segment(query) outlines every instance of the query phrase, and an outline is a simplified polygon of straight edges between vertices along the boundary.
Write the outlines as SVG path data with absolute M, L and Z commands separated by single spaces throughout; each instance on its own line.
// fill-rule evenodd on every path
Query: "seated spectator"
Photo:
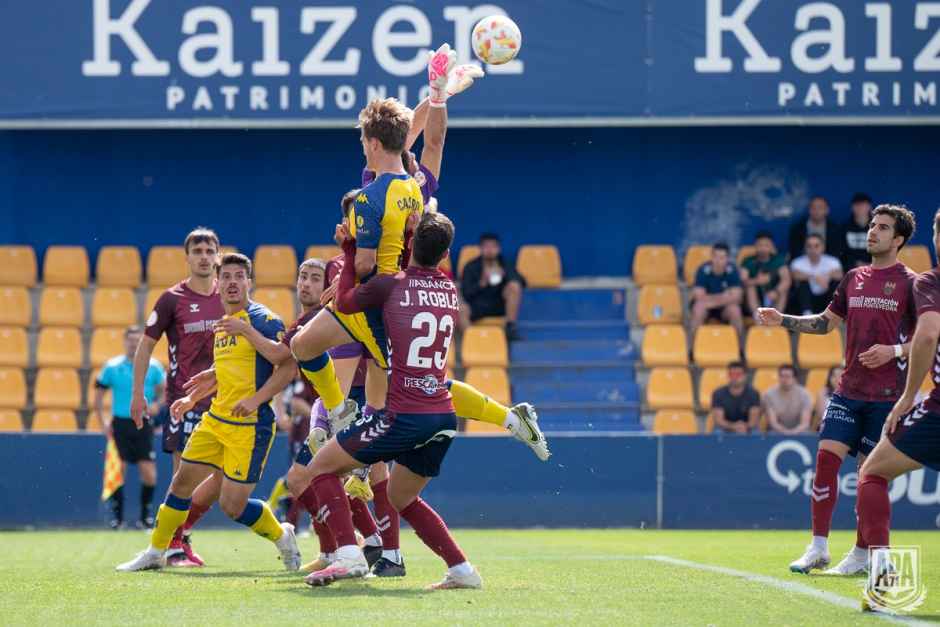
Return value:
M 711 253 L 711 260 L 705 263 L 698 269 L 692 294 L 692 311 L 690 331 L 693 338 L 700 326 L 710 319 L 715 319 L 729 323 L 734 327 L 740 338 L 743 338 L 743 326 L 741 305 L 742 297 L 741 279 L 735 267 L 729 260 L 729 247 L 723 243 L 718 243 L 713 246 Z
M 873 208 L 872 199 L 865 193 L 856 193 L 851 200 L 851 216 L 843 228 L 844 237 L 842 259 L 843 270 L 847 271 L 859 266 L 871 264 L 871 257 L 867 250 L 868 230 Z
M 813 402 L 807 390 L 797 382 L 795 367 L 786 364 L 778 369 L 778 385 L 771 388 L 763 395 L 763 409 L 769 430 L 773 432 L 785 434 L 794 434 L 807 432 L 810 426 L 813 407 Z
M 803 253 L 808 235 L 816 234 L 822 238 L 824 245 L 824 253 L 839 258 L 842 253 L 843 235 L 839 225 L 829 217 L 829 206 L 827 200 L 821 196 L 816 196 L 811 199 L 807 215 L 799 217 L 790 227 L 788 248 L 791 261 Z
M 519 335 L 516 326 L 525 280 L 516 270 L 514 265 L 507 262 L 501 254 L 501 248 L 498 236 L 491 233 L 486 233 L 480 236 L 479 242 L 481 255 L 475 259 L 467 263 L 463 270 L 461 285 L 462 296 L 466 306 L 461 308 L 461 320 L 463 328 L 467 328 L 470 323 L 484 317 L 497 316 L 506 316 L 506 334 L 509 341 L 519 340 Z
M 784 255 L 778 254 L 770 232 L 762 231 L 755 238 L 755 254 L 744 259 L 741 270 L 741 279 L 746 291 L 746 302 L 750 313 L 754 314 L 759 307 L 772 307 L 785 312 L 791 281 L 790 274 Z
M 728 367 L 729 384 L 713 391 L 710 415 L 715 427 L 729 433 L 738 433 L 745 434 L 757 428 L 760 415 L 760 398 L 758 393 L 754 388 L 747 384 L 745 365 L 741 362 L 732 362 Z
M 822 238 L 817 235 L 810 235 L 806 241 L 806 254 L 793 260 L 790 267 L 792 275 L 797 310 L 803 315 L 821 313 L 829 304 L 837 286 L 844 274 L 841 264 L 837 258 L 824 253 L 824 244 Z
M 829 402 L 837 387 L 844 369 L 840 366 L 830 368 L 827 378 L 826 384 L 820 391 L 817 398 L 815 408 L 813 419 L 811 426 L 811 431 L 818 432 L 824 415 Z

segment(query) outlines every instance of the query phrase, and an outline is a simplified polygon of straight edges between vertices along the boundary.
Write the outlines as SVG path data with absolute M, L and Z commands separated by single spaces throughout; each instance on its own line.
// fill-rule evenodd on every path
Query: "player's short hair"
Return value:
M 359 113 L 359 126 L 363 131 L 365 137 L 369 139 L 378 139 L 387 152 L 402 152 L 411 126 L 413 115 L 411 110 L 395 98 L 386 98 L 371 101 Z
M 414 169 L 417 170 L 417 167 L 414 163 L 414 159 L 412 153 L 406 149 L 401 151 L 401 159 L 403 167 L 406 172 L 411 172 L 414 165 Z
M 217 269 L 217 274 L 220 274 L 222 266 L 229 265 L 237 265 L 243 267 L 246 271 L 249 280 L 253 278 L 253 270 L 251 260 L 246 256 L 240 253 L 228 253 L 223 255 L 220 263 Z
M 216 233 L 211 229 L 202 226 L 198 226 L 187 235 L 184 241 L 184 251 L 188 254 L 190 246 L 201 243 L 213 244 L 218 252 L 220 248 L 220 240 Z
M 355 188 L 345 193 L 341 199 L 341 210 L 343 219 L 347 217 L 352 209 L 356 198 L 361 192 L 361 188 Z
M 494 241 L 498 243 L 500 242 L 500 238 L 496 233 L 490 232 L 485 232 L 480 235 L 479 239 L 479 243 L 481 244 L 486 241 Z
M 412 255 L 417 264 L 424 267 L 436 267 L 446 254 L 453 241 L 454 235 L 454 226 L 450 219 L 439 213 L 423 213 L 415 231 Z
M 914 214 L 904 205 L 896 205 L 882 204 L 875 208 L 872 214 L 872 219 L 879 215 L 886 215 L 894 218 L 894 235 L 902 237 L 902 243 L 899 247 L 899 251 L 910 240 L 916 228 L 916 222 Z
M 809 204 L 811 204 L 815 201 L 818 200 L 822 200 L 828 207 L 828 201 L 826 197 L 822 195 L 815 195 L 810 198 Z
M 825 245 L 825 241 L 823 237 L 817 233 L 809 233 L 806 237 L 806 242 L 807 242 L 811 239 L 817 239 L 824 245 Z
M 746 366 L 743 361 L 737 360 L 738 361 L 733 361 L 728 364 L 727 369 L 729 370 L 733 369 L 737 369 L 746 370 Z
M 756 241 L 762 239 L 770 239 L 773 243 L 773 236 L 771 232 L 766 230 L 760 230 L 755 236 L 754 240 Z
M 796 377 L 796 369 L 793 365 L 785 364 L 778 367 L 778 374 L 782 374 L 785 371 L 790 371 Z
M 130 325 L 125 329 L 124 336 L 126 338 L 131 335 L 139 334 L 143 333 L 143 328 L 138 325 Z
M 866 193 L 862 192 L 857 192 L 851 197 L 850 205 L 854 205 L 860 203 L 868 203 L 869 205 L 873 205 L 873 201 L 870 195 Z
M 726 253 L 730 254 L 730 248 L 728 244 L 724 242 L 718 242 L 713 245 L 711 251 L 723 251 Z
M 318 258 L 310 258 L 303 261 L 300 265 L 298 269 L 298 273 L 302 271 L 306 268 L 316 268 L 321 270 L 325 272 L 326 268 L 326 262 Z

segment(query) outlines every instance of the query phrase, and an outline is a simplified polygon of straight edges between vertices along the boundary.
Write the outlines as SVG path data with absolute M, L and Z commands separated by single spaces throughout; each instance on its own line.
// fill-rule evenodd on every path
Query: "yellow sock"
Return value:
M 496 425 L 503 427 L 509 408 L 497 402 L 466 383 L 455 380 L 450 380 L 450 390 L 455 410 L 457 415 L 464 418 Z
M 279 501 L 288 493 L 288 489 L 284 477 L 277 479 L 267 502 L 272 509 L 276 507 Z
M 338 380 L 332 360 L 326 352 L 319 356 L 299 363 L 300 368 L 305 377 L 309 380 L 323 401 L 325 407 L 329 410 L 336 408 L 344 402 L 345 396 L 342 391 Z
M 258 499 L 251 499 L 247 503 L 241 515 L 235 521 L 247 526 L 257 534 L 274 542 L 280 539 L 283 533 L 283 529 L 267 503 Z
M 185 521 L 188 515 L 191 499 L 181 499 L 169 492 L 163 504 L 159 507 L 154 528 L 151 535 L 151 547 L 165 551 L 169 545 L 176 531 Z

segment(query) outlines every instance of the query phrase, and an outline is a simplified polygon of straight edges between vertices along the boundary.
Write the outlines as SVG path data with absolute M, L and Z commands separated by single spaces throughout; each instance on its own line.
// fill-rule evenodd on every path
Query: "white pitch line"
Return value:
M 808 596 L 835 606 L 853 610 L 861 614 L 861 598 L 857 601 L 826 591 L 820 590 L 804 584 L 783 580 L 768 576 L 730 568 L 701 563 L 660 555 L 643 556 L 648 560 L 726 575 L 765 585 L 786 591 Z M 932 624 L 916 619 L 876 612 L 866 614 L 897 624 L 923 626 L 927 627 Z

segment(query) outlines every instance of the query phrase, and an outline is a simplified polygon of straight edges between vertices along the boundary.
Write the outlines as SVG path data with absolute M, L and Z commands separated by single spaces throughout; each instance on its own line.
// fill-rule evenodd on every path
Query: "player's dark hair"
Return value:
M 730 254 L 730 248 L 728 244 L 723 242 L 717 242 L 712 247 L 712 251 L 723 251 Z
M 793 365 L 785 364 L 778 367 L 778 375 L 786 371 L 790 371 L 796 377 L 796 369 Z
M 481 244 L 486 241 L 494 241 L 498 243 L 500 240 L 499 236 L 495 233 L 489 232 L 485 232 L 480 235 L 479 239 L 479 243 Z
M 359 126 L 367 139 L 378 139 L 386 151 L 400 153 L 404 148 L 405 141 L 410 130 L 413 115 L 410 109 L 394 98 L 386 98 L 372 101 L 363 108 L 359 115 Z
M 344 194 L 341 200 L 341 210 L 343 218 L 347 218 L 353 207 L 356 197 L 360 194 L 361 190 L 360 188 L 354 188 Z
M 740 361 L 733 361 L 728 364 L 727 369 L 729 370 L 733 369 L 737 369 L 746 370 L 746 366 L 744 362 Z
M 217 235 L 213 230 L 206 227 L 199 226 L 192 230 L 186 237 L 184 241 L 184 251 L 188 254 L 190 247 L 196 244 L 205 243 L 214 245 L 218 252 L 220 248 L 220 241 Z
M 872 218 L 881 215 L 886 215 L 894 219 L 894 235 L 902 237 L 902 243 L 899 247 L 899 251 L 910 240 L 916 228 L 916 222 L 914 214 L 904 205 L 894 205 L 882 204 L 875 208 L 872 214 Z
M 825 241 L 823 237 L 817 233 L 809 233 L 806 237 L 806 241 L 808 242 L 809 240 L 814 238 L 817 239 L 825 246 Z
M 856 192 L 852 197 L 850 205 L 854 205 L 860 203 L 868 203 L 869 205 L 873 205 L 873 201 L 870 195 L 866 193 L 862 192 Z
M 828 201 L 825 196 L 821 195 L 815 195 L 810 198 L 809 204 L 811 204 L 815 201 L 817 200 L 821 200 L 826 203 L 827 207 L 829 205 Z
M 760 230 L 755 236 L 754 240 L 756 241 L 762 239 L 770 239 L 773 243 L 773 236 L 771 232 L 766 230 Z
M 138 334 L 142 333 L 143 331 L 142 327 L 138 325 L 130 325 L 125 329 L 124 336 L 125 338 L 131 335 Z
M 432 213 L 424 212 L 415 231 L 413 246 L 412 257 L 419 266 L 430 268 L 436 267 L 447 253 L 453 241 L 454 235 L 454 225 L 445 215 L 438 213 Z
M 402 165 L 406 172 L 410 173 L 417 170 L 417 166 L 415 164 L 413 154 L 407 149 L 402 151 L 401 155 Z
M 217 268 L 217 274 L 220 274 L 222 266 L 229 265 L 237 265 L 244 268 L 249 279 L 253 279 L 252 262 L 248 257 L 240 253 L 228 253 L 222 256 L 220 265 Z

